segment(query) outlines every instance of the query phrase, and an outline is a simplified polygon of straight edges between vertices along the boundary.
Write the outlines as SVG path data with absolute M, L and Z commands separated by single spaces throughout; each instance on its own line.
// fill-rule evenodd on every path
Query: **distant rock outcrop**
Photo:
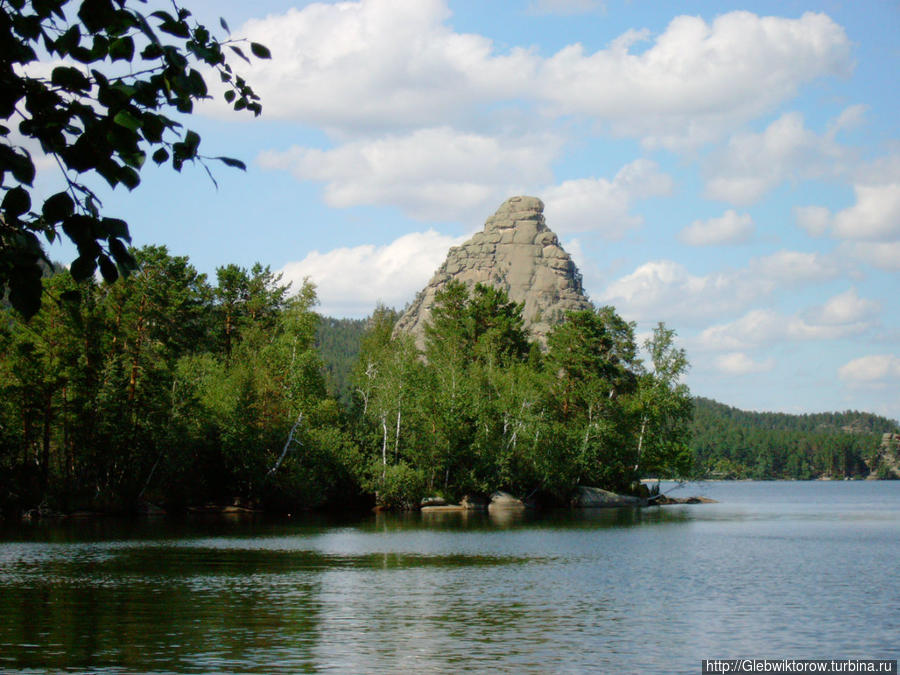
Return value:
M 592 306 L 583 292 L 581 275 L 569 255 L 559 244 L 558 238 L 546 225 L 543 214 L 544 203 L 536 197 L 518 196 L 506 200 L 486 222 L 483 230 L 460 246 L 451 248 L 445 261 L 397 323 L 396 331 L 404 331 L 413 335 L 419 347 L 424 348 L 424 329 L 430 318 L 430 310 L 437 292 L 453 279 L 463 282 L 469 287 L 481 283 L 504 289 L 511 300 L 524 305 L 523 316 L 526 327 L 539 343 L 545 344 L 547 334 L 553 325 L 562 321 L 567 311 L 588 309 Z
M 900 434 L 896 433 L 884 433 L 879 447 L 871 460 L 867 460 L 870 470 L 870 474 L 867 478 L 874 479 L 880 478 L 885 479 L 900 479 Z

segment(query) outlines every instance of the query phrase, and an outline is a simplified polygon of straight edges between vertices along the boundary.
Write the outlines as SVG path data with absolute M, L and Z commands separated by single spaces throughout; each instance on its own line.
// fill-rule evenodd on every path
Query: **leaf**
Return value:
M 47 221 L 51 223 L 59 222 L 74 212 L 74 203 L 70 196 L 65 192 L 59 192 L 48 198 L 44 203 L 42 209 L 42 214 Z
M 109 237 L 126 239 L 124 240 L 131 241 L 127 223 L 123 220 L 115 218 L 103 218 L 101 223 Z
M 15 179 L 19 182 L 30 186 L 34 180 L 35 174 L 35 168 L 29 156 L 22 156 L 17 153 L 13 153 L 15 159 L 12 161 L 10 169 Z
M 221 17 L 220 18 L 220 24 L 221 26 L 226 32 L 230 34 L 230 29 L 225 19 Z
M 61 56 L 64 56 L 69 53 L 72 48 L 78 46 L 80 41 L 80 29 L 78 24 L 73 25 L 54 42 L 54 47 Z
M 128 166 L 120 166 L 118 177 L 120 182 L 124 184 L 130 191 L 136 188 L 140 183 L 140 176 L 134 169 Z
M 162 48 L 157 42 L 152 42 L 147 45 L 141 53 L 142 59 L 147 60 L 151 60 L 159 58 L 163 53 Z
M 42 287 L 40 269 L 35 262 L 33 268 L 23 268 L 19 265 L 9 280 L 9 301 L 13 307 L 27 318 L 31 318 L 39 311 L 41 304 Z
M 269 49 L 263 45 L 255 42 L 251 42 L 250 45 L 251 51 L 257 58 L 264 59 L 271 59 L 271 53 Z
M 213 158 L 222 162 L 227 166 L 237 168 L 246 171 L 246 165 L 243 161 L 233 158 L 221 156 Z
M 233 45 L 229 45 L 229 48 L 234 52 L 241 58 L 248 63 L 250 63 L 250 61 L 247 57 L 239 47 Z
M 94 258 L 89 256 L 78 256 L 72 263 L 69 269 L 71 276 L 77 281 L 82 281 L 92 277 L 97 267 L 97 264 Z
M 131 270 L 136 269 L 136 262 L 134 258 L 120 240 L 116 238 L 108 239 L 109 249 L 119 266 L 125 270 Z
M 139 171 L 142 167 L 146 160 L 146 153 L 139 151 L 140 152 L 120 155 L 123 161 L 128 165 Z
M 101 253 L 98 258 L 100 270 L 104 280 L 108 283 L 112 283 L 115 282 L 119 275 L 116 267 L 106 254 Z
M 153 153 L 152 158 L 154 162 L 160 165 L 167 161 L 169 157 L 168 151 L 164 148 L 159 148 Z
M 226 102 L 230 103 L 235 99 L 236 95 L 234 91 L 232 90 L 226 90 L 224 94 L 224 99 L 225 97 Z
M 90 81 L 78 68 L 62 66 L 53 69 L 51 76 L 51 83 L 70 91 L 81 91 L 89 89 L 91 85 Z
M 159 29 L 163 32 L 173 35 L 173 36 L 186 39 L 190 37 L 190 32 L 187 24 L 183 21 L 176 22 L 164 21 L 159 25 Z
M 195 132 L 191 130 L 188 130 L 185 136 L 184 143 L 186 147 L 187 156 L 192 157 L 195 155 L 201 140 L 200 136 Z
M 97 33 L 103 30 L 114 13 L 114 8 L 109 0 L 84 0 L 78 12 L 78 17 L 89 31 L 93 33 Z
M 168 22 L 173 23 L 177 20 L 172 15 L 162 10 L 151 12 L 150 16 L 159 19 L 163 22 Z
M 5 214 L 6 220 L 12 220 L 23 214 L 28 212 L 31 206 L 31 200 L 27 191 L 20 187 L 15 187 L 7 192 L 2 201 L 2 208 Z
M 113 119 L 113 122 L 135 133 L 141 126 L 141 121 L 126 110 L 122 110 L 117 113 Z
M 27 16 L 17 15 L 13 17 L 13 26 L 16 33 L 23 38 L 27 40 L 35 40 L 40 35 L 41 29 L 41 24 L 40 17 L 36 15 Z
M 210 37 L 209 32 L 206 28 L 202 26 L 198 26 L 194 32 L 194 41 L 198 43 L 198 45 L 204 45 L 208 42 Z
M 133 39 L 127 35 L 112 42 L 109 47 L 109 55 L 113 61 L 120 60 L 124 60 L 130 62 L 133 58 L 135 49 Z
M 63 231 L 71 240 L 77 244 L 88 241 L 91 237 L 92 230 L 96 220 L 90 216 L 79 214 L 74 214 L 63 219 L 62 224 Z

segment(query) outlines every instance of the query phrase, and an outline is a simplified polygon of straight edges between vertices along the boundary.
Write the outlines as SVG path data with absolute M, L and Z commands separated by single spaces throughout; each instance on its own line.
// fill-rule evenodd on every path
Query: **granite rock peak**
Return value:
M 592 305 L 584 294 L 581 275 L 570 256 L 560 245 L 557 236 L 547 227 L 543 214 L 544 204 L 539 198 L 527 196 L 517 196 L 507 199 L 485 223 L 484 229 L 459 246 L 451 248 L 444 262 L 398 321 L 395 332 L 408 332 L 414 336 L 419 347 L 424 348 L 425 325 L 430 321 L 430 309 L 434 302 L 435 294 L 451 280 L 461 281 L 471 288 L 480 283 L 504 289 L 512 301 L 524 304 L 523 319 L 533 338 L 543 345 L 552 326 L 562 321 L 568 311 L 590 309 Z

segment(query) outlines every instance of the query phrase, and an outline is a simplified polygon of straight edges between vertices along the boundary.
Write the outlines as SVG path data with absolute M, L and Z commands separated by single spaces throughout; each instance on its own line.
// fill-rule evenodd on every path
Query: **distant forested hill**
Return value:
M 330 317 L 321 317 L 316 336 L 316 343 L 319 353 L 325 364 L 326 376 L 326 385 L 330 395 L 337 397 L 346 405 L 350 400 L 350 389 L 349 376 L 353 365 L 359 353 L 361 339 L 367 324 L 367 319 L 341 319 Z
M 884 473 L 879 453 L 883 433 L 897 432 L 898 422 L 870 413 L 853 411 L 796 415 L 781 413 L 759 413 L 740 410 L 699 396 L 696 400 L 691 446 L 695 456 L 695 471 L 709 477 L 754 478 L 789 478 L 806 479 L 827 476 L 836 478 L 868 476 L 871 472 Z

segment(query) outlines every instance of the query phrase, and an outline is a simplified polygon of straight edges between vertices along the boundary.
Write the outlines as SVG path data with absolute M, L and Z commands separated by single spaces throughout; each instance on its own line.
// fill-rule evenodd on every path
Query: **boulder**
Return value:
M 427 507 L 446 506 L 447 502 L 444 498 L 437 496 L 430 496 L 422 499 L 419 506 L 423 508 Z
M 523 510 L 526 508 L 523 501 L 505 492 L 499 491 L 492 494 L 490 503 L 487 508 L 489 512 L 497 510 Z
M 622 495 L 599 488 L 587 486 L 578 486 L 572 501 L 572 505 L 577 508 L 597 508 L 631 506 L 639 506 L 643 505 L 647 502 L 637 497 Z

